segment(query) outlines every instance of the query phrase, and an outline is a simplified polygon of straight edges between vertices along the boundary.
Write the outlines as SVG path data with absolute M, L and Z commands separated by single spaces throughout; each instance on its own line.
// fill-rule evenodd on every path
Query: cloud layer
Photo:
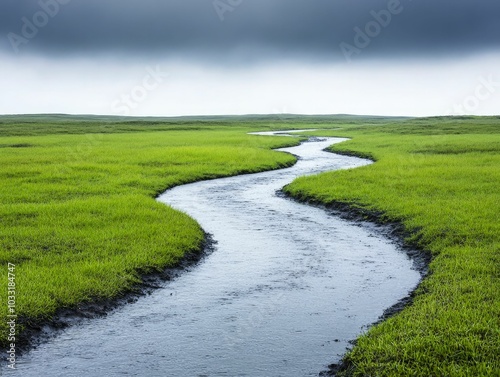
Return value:
M 54 55 L 104 54 L 182 56 L 191 56 L 195 59 L 235 59 L 245 61 L 258 60 L 284 56 L 298 56 L 315 59 L 344 59 L 341 43 L 359 50 L 352 56 L 391 58 L 405 56 L 442 56 L 452 54 L 471 54 L 483 51 L 500 49 L 500 2 L 496 0 L 312 0 L 47 0 L 33 1 L 3 0 L 0 4 L 0 49 L 7 53 L 24 52 Z M 359 30 L 366 35 L 359 36 Z
M 0 77 L 3 87 L 0 97 L 0 113 L 37 113 L 54 112 L 132 115 L 180 115 L 270 113 L 347 113 L 393 115 L 500 114 L 500 78 L 497 74 L 500 54 L 500 1 L 496 0 L 57 0 L 1 0 L 0 5 Z

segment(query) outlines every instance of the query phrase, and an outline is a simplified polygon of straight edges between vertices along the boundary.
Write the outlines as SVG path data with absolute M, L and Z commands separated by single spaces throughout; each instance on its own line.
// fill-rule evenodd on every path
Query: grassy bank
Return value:
M 500 168 L 500 118 L 472 118 L 468 119 L 430 118 L 383 126 L 346 126 L 334 131 L 317 131 L 316 135 L 353 137 L 350 141 L 334 146 L 333 151 L 372 157 L 377 163 L 366 167 L 299 178 L 286 188 L 287 193 L 302 200 L 313 200 L 332 205 L 345 202 L 351 206 L 383 213 L 381 221 L 402 223 L 410 235 L 408 241 L 432 253 L 431 272 L 418 289 L 413 304 L 394 317 L 370 329 L 345 358 L 341 375 L 368 376 L 500 376 Z
M 57 309 L 93 299 L 115 297 L 140 281 L 140 274 L 175 265 L 186 252 L 199 249 L 204 235 L 196 222 L 185 215 L 155 201 L 155 196 L 169 187 L 192 181 L 277 168 L 290 165 L 295 161 L 292 156 L 270 149 L 297 144 L 297 139 L 246 136 L 246 128 L 211 125 L 204 127 L 184 125 L 184 130 L 176 130 L 177 126 L 157 124 L 149 125 L 114 124 L 103 129 L 100 123 L 83 123 L 55 124 L 35 122 L 3 125 L 0 140 L 0 263 L 2 274 L 0 281 L 1 319 L 7 316 L 8 263 L 15 264 L 16 312 L 21 318 L 41 319 L 50 317 Z M 2 346 L 6 345 L 6 320 L 0 322 Z

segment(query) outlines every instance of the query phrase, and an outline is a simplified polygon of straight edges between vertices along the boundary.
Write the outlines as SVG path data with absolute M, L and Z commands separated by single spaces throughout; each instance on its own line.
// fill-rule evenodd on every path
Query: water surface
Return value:
M 420 276 L 405 253 L 373 227 L 355 224 L 335 218 L 323 210 L 282 198 L 276 192 L 296 177 L 329 170 L 359 167 L 371 163 L 366 160 L 322 152 L 325 147 L 345 139 L 328 138 L 304 143 L 298 147 L 281 149 L 301 157 L 296 166 L 282 170 L 201 182 L 178 187 L 163 193 L 158 200 L 190 214 L 217 242 L 215 251 L 194 267 L 152 294 L 117 310 L 105 317 L 86 321 L 69 329 L 21 358 L 16 373 L 20 376 L 176 376 L 254 376 L 263 377 L 286 376 L 316 376 L 331 363 L 338 362 L 348 346 L 348 341 L 354 339 L 386 309 L 408 294 L 418 283 Z

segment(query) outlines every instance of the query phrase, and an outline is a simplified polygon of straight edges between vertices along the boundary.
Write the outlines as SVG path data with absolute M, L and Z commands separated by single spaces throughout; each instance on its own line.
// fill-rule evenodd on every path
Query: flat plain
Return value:
M 415 293 L 412 302 L 401 313 L 371 328 L 344 359 L 340 374 L 360 376 L 498 375 L 500 368 L 500 254 L 499 245 L 500 121 L 499 117 L 401 118 L 350 117 L 232 117 L 212 119 L 124 119 L 56 116 L 0 117 L 0 258 L 5 278 L 9 262 L 16 266 L 16 310 L 22 326 L 50 319 L 59 309 L 98 299 L 118 297 L 136 286 L 144 274 L 176 265 L 186 253 L 199 251 L 204 239 L 203 231 L 193 219 L 153 200 L 158 194 L 173 186 L 200 180 L 280 168 L 294 164 L 295 157 L 271 149 L 298 144 L 298 139 L 246 135 L 251 131 L 290 129 L 319 129 L 311 135 L 348 137 L 353 139 L 335 146 L 331 151 L 373 158 L 377 163 L 366 167 L 299 178 L 284 189 L 287 194 L 301 200 L 318 202 L 331 207 L 356 210 L 375 221 L 403 224 L 407 243 L 432 256 L 429 273 Z M 8 294 L 6 278 L 0 280 L 2 303 Z M 7 323 L 1 321 L 2 346 L 6 346 Z M 1 305 L 0 314 L 6 318 L 7 306 Z

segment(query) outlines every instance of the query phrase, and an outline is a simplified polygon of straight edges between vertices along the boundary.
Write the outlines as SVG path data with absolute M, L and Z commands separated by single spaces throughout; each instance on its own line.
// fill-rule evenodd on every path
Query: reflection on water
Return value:
M 193 216 L 217 240 L 216 250 L 196 267 L 136 303 L 120 308 L 106 317 L 87 321 L 73 327 L 23 357 L 15 374 L 25 376 L 267 376 L 316 376 L 329 364 L 338 361 L 345 352 L 349 340 L 354 339 L 387 308 L 405 296 L 418 284 L 420 276 L 406 255 L 373 228 L 360 226 L 333 217 L 322 210 L 297 203 L 277 196 L 275 192 L 298 176 L 329 170 L 357 167 L 368 164 L 366 160 L 336 155 L 322 151 L 327 146 L 343 140 L 330 138 L 283 150 L 300 156 L 299 162 L 293 167 L 282 170 L 215 180 L 186 185 L 169 190 L 157 199 Z

